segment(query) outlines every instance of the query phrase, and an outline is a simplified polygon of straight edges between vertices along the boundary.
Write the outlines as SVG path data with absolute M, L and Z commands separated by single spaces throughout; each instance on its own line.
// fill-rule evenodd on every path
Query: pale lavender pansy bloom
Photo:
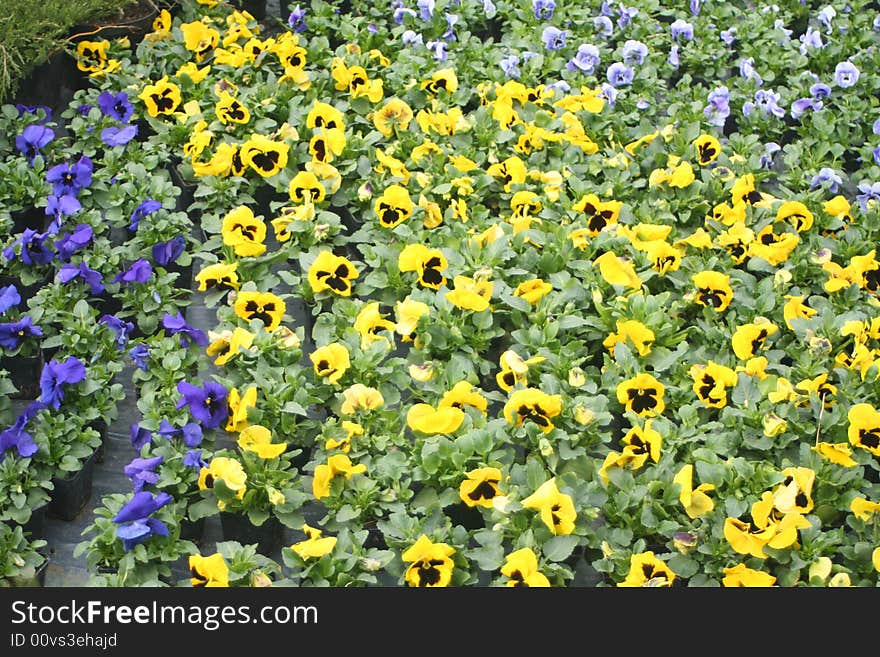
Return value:
M 621 53 L 623 62 L 628 65 L 639 65 L 643 63 L 648 53 L 648 49 L 647 45 L 637 40 L 630 39 L 625 42 Z
M 835 83 L 838 87 L 847 88 L 854 86 L 858 82 L 860 75 L 859 69 L 849 61 L 838 62 L 835 68 Z
M 826 186 L 831 193 L 837 193 L 839 187 L 843 182 L 841 177 L 832 169 L 828 167 L 822 167 L 819 171 L 811 180 L 810 187 L 811 191 L 823 186 Z
M 606 71 L 606 75 L 609 82 L 613 87 L 617 88 L 631 84 L 634 77 L 634 70 L 621 62 L 615 62 L 610 65 Z
M 567 63 L 567 68 L 572 71 L 578 70 L 589 75 L 594 73 L 596 68 L 601 60 L 599 49 L 595 46 L 591 44 L 580 44 L 578 48 L 577 52 L 573 58 Z
M 694 36 L 693 28 L 692 24 L 682 19 L 678 19 L 670 25 L 671 38 L 676 41 L 680 39 L 689 40 L 693 40 Z

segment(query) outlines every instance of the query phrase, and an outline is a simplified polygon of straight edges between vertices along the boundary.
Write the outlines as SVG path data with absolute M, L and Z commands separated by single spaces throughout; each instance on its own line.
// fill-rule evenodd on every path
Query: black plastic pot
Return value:
M 33 576 L 29 577 L 22 577 L 18 576 L 11 578 L 10 582 L 13 587 L 18 588 L 31 588 L 44 587 L 45 583 L 46 575 L 49 563 L 49 556 L 44 554 L 44 560 L 41 565 L 36 568 Z
M 0 369 L 6 370 L 9 374 L 10 379 L 17 391 L 11 395 L 11 399 L 34 400 L 40 396 L 40 377 L 44 363 L 42 353 L 38 351 L 37 355 L 29 356 L 3 356 L 0 360 Z
M 41 232 L 46 229 L 47 221 L 47 217 L 43 208 L 27 208 L 11 213 L 13 221 L 13 232 L 18 235 L 27 229 L 35 230 Z
M 304 467 L 309 463 L 313 454 L 313 447 L 301 447 L 301 453 L 291 458 L 291 466 L 302 473 Z
M 352 213 L 347 207 L 339 206 L 331 206 L 329 210 L 340 217 L 340 222 L 344 227 L 346 231 L 346 234 L 350 235 L 356 232 L 361 227 L 361 223 L 356 219 Z
M 204 534 L 205 524 L 205 518 L 203 517 L 195 521 L 185 518 L 180 522 L 180 539 L 185 540 L 189 540 L 198 543 L 201 541 Z
M 258 22 L 266 18 L 266 0 L 233 0 L 232 5 L 238 9 L 244 10 L 251 14 Z
M 186 182 L 180 174 L 178 167 L 181 162 L 179 158 L 173 160 L 166 166 L 173 184 L 180 189 L 177 198 L 176 211 L 187 212 L 190 206 L 194 201 L 194 194 L 196 185 Z
M 461 502 L 444 507 L 444 514 L 451 519 L 453 526 L 460 525 L 468 530 L 474 530 L 483 528 L 485 524 L 484 518 L 478 507 L 470 507 Z
M 379 528 L 374 525 L 366 527 L 368 535 L 362 546 L 367 549 L 373 549 L 386 550 L 388 547 L 384 534 Z
M 280 547 L 283 531 L 283 527 L 277 517 L 271 516 L 260 526 L 253 525 L 247 515 L 227 512 L 220 512 L 220 518 L 221 526 L 225 540 L 236 541 L 243 545 L 250 545 L 255 544 L 257 551 L 265 556 L 270 556 Z
M 22 530 L 25 534 L 29 535 L 32 540 L 37 539 L 42 539 L 44 535 L 44 530 L 48 504 L 43 505 L 31 511 L 31 515 L 28 521 L 21 525 Z
M 73 520 L 83 509 L 91 498 L 95 462 L 97 452 L 94 452 L 83 464 L 82 468 L 77 472 L 65 477 L 57 477 L 52 480 L 54 488 L 48 510 L 49 516 L 67 521 Z
M 50 55 L 48 59 L 32 69 L 19 86 L 14 102 L 30 105 L 45 105 L 56 111 L 66 108 L 73 95 L 74 90 L 79 87 L 79 81 L 85 77 L 84 73 L 78 71 L 75 61 L 65 50 L 59 49 Z
M 146 34 L 152 31 L 152 24 L 158 13 L 155 3 L 151 1 L 142 0 L 132 2 L 117 16 L 111 16 L 102 23 L 77 25 L 72 28 L 70 37 L 85 35 L 86 38 L 111 40 L 121 38 L 127 38 L 134 49 L 141 42 Z
M 44 286 L 48 285 L 51 280 L 51 276 L 47 273 L 44 277 L 28 285 L 24 285 L 18 276 L 0 276 L 0 287 L 5 287 L 10 285 L 14 285 L 19 293 L 21 300 L 19 308 L 24 309 L 27 307 L 29 299 L 33 298 L 40 290 Z
M 101 316 L 106 315 L 117 315 L 122 309 L 122 302 L 121 298 L 117 298 L 115 295 L 105 291 L 99 297 L 89 300 L 91 305 L 99 312 Z
M 45 555 L 45 560 L 42 565 L 37 568 L 36 573 L 36 578 L 37 586 L 41 587 L 45 587 L 45 583 L 46 577 L 47 572 L 50 561 L 50 557 L 47 555 Z
M 176 263 L 170 263 L 165 269 L 170 273 L 177 273 L 178 277 L 175 279 L 174 286 L 178 289 L 188 291 L 192 290 L 193 280 L 193 266 L 191 262 L 188 266 L 183 266 Z
M 99 419 L 92 422 L 90 426 L 100 434 L 101 442 L 95 453 L 95 463 L 103 463 L 105 458 L 107 443 L 109 439 L 108 434 L 108 427 L 107 422 L 102 419 Z

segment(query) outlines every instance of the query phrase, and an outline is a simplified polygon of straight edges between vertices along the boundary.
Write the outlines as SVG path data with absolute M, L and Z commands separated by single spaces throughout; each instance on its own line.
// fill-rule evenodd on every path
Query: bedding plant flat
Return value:
M 100 585 L 263 586 L 877 586 L 880 569 L 880 255 L 880 10 L 875 2 L 572 2 L 564 0 L 474 0 L 290 5 L 290 20 L 255 17 L 220 1 L 188 0 L 157 14 L 152 32 L 136 45 L 113 39 L 76 48 L 89 62 L 89 82 L 56 124 L 37 108 L 4 108 L 4 206 L 46 208 L 47 225 L 8 235 L 4 265 L 25 284 L 48 272 L 46 287 L 24 305 L 4 290 L 5 354 L 42 341 L 76 358 L 101 353 L 80 378 L 43 391 L 41 413 L 82 413 L 85 396 L 118 371 L 100 359 L 133 365 L 142 422 L 132 427 L 131 489 L 106 497 L 81 545 Z M 209 551 L 180 532 L 216 513 L 293 531 L 294 540 L 264 550 L 234 536 Z M 34 413 L 2 433 L 4 459 L 43 465 L 44 442 L 22 438 Z M 208 327 L 187 323 L 191 294 L 215 313 Z M 98 334 L 66 339 L 84 321 L 108 327 L 97 351 Z M 86 300 L 65 315 L 55 286 Z M 113 313 L 86 312 L 100 300 L 117 304 Z M 169 564 L 182 558 L 190 572 L 175 579 Z M 192 286 L 179 285 L 184 267 L 192 266 Z

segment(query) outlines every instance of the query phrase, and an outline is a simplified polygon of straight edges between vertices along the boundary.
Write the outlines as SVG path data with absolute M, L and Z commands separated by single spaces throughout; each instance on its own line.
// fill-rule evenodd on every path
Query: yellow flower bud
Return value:
M 582 406 L 577 406 L 574 410 L 574 418 L 580 425 L 585 426 L 591 423 L 595 418 L 595 414 L 593 411 Z
M 770 413 L 765 415 L 762 421 L 764 436 L 773 437 L 780 435 L 786 431 L 787 427 L 787 422 L 774 413 Z
M 824 556 L 819 558 L 811 564 L 808 571 L 810 580 L 816 578 L 823 582 L 829 577 L 833 564 L 830 558 Z

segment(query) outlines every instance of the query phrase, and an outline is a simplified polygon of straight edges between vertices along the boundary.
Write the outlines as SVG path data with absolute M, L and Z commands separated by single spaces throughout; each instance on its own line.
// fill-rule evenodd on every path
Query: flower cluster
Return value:
M 877 36 L 866 2 L 833 12 L 797 5 L 754 11 L 744 3 L 649 9 L 607 2 L 592 10 L 551 0 L 515 3 L 394 0 L 392 8 L 357 4 L 349 17 L 322 3 L 293 10 L 287 23 L 273 26 L 221 3 L 185 3 L 182 14 L 163 12 L 141 44 L 92 70 L 94 108 L 68 112 L 83 149 L 76 155 L 34 121 L 15 152 L 24 176 L 55 152 L 64 156 L 41 180 L 39 204 L 53 205 L 54 228 L 20 233 L 4 253 L 20 272 L 57 270 L 54 282 L 90 299 L 110 291 L 124 302 L 116 320 L 136 319 L 143 338 L 121 350 L 135 361 L 143 421 L 132 428 L 132 501 L 114 515 L 124 552 L 138 541 L 173 540 L 183 518 L 246 516 L 256 527 L 279 522 L 296 537 L 282 552 L 275 584 L 369 585 L 384 580 L 407 586 L 737 586 L 876 585 L 880 563 L 875 534 L 880 428 L 880 263 L 876 250 L 880 190 L 877 148 Z M 212 312 L 209 327 L 192 326 L 162 282 L 170 264 L 180 257 L 196 262 L 195 294 Z M 247 559 L 229 548 L 188 558 L 194 586 L 241 585 Z M 73 362 L 55 358 L 40 402 L 57 409 L 80 372 Z M 182 239 L 186 223 L 170 210 L 166 172 L 187 195 L 181 213 L 198 221 L 199 240 Z M 113 142 L 130 126 L 143 126 L 127 145 L 89 139 L 85 121 L 109 121 Z M 45 311 L 7 343 L 39 339 L 58 315 Z M 99 207 L 128 238 L 108 253 L 97 246 L 106 232 Z M 171 164 L 148 186 L 136 174 L 159 160 Z M 31 308 L 52 305 L 51 291 Z M 59 247 L 54 231 L 71 228 Z M 20 306 L 10 290 L 6 312 Z M 106 322 L 118 338 L 125 324 Z

